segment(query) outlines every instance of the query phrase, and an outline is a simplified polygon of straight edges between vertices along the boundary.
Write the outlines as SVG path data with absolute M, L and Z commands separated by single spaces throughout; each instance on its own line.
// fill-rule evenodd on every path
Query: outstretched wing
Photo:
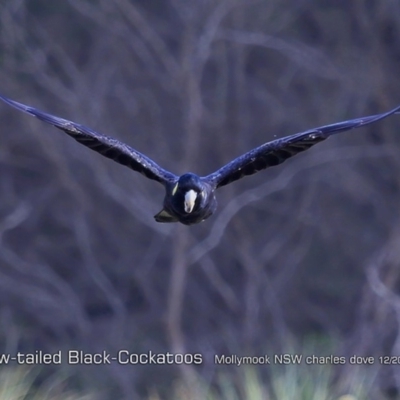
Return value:
M 337 123 L 316 128 L 272 141 L 264 144 L 235 159 L 218 170 L 204 178 L 217 188 L 223 186 L 239 179 L 245 176 L 254 174 L 259 171 L 282 163 L 287 159 L 303 151 L 324 140 L 334 134 L 344 131 L 360 127 L 383 119 L 395 113 L 400 113 L 400 105 L 392 110 L 385 113 L 350 120 Z
M 84 126 L 52 115 L 9 99 L 0 95 L 0 99 L 10 105 L 58 128 L 62 130 L 77 141 L 91 149 L 103 155 L 142 174 L 148 178 L 164 184 L 175 181 L 178 179 L 175 175 L 165 170 L 159 166 L 149 158 L 127 145 L 115 139 L 96 132 Z

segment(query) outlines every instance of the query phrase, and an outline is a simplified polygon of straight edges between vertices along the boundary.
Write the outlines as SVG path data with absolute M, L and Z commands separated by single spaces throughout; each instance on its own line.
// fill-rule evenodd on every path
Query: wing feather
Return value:
M 334 134 L 356 128 L 376 122 L 396 113 L 400 113 L 400 106 L 399 106 L 385 113 L 345 121 L 316 128 L 272 141 L 264 144 L 248 152 L 232 161 L 208 176 L 203 178 L 207 180 L 217 188 L 223 186 L 240 179 L 245 176 L 254 174 L 259 171 L 282 163 L 289 158 L 297 154 L 306 150 Z
M 60 129 L 80 143 L 108 158 L 109 158 L 142 174 L 148 178 L 159 182 L 165 185 L 178 179 L 174 174 L 162 168 L 149 158 L 127 145 L 115 139 L 99 133 L 85 126 L 52 115 L 9 99 L 0 95 L 0 99 L 10 105 Z

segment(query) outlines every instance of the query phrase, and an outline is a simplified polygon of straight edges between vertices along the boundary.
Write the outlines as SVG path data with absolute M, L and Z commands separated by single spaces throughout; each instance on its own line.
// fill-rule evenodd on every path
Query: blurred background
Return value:
M 88 353 L 126 349 L 131 353 L 201 353 L 202 365 L 37 365 L 35 387 L 61 382 L 58 391 L 71 390 L 78 396 L 91 393 L 96 399 L 221 399 L 331 399 L 346 395 L 374 399 L 397 398 L 400 387 L 399 366 L 380 364 L 378 357 L 388 355 L 399 365 L 400 347 L 400 115 L 366 127 L 340 134 L 279 166 L 231 184 L 218 192 L 219 209 L 213 217 L 196 226 L 156 224 L 152 216 L 162 209 L 163 187 L 83 147 L 60 131 L 0 103 L 0 353 L 5 354 L 82 350 Z M 0 92 L 8 97 L 87 126 L 124 141 L 176 174 L 190 171 L 204 176 L 241 154 L 265 142 L 317 126 L 386 111 L 400 104 L 400 3 L 396 0 L 323 1 L 319 0 L 192 0 L 113 0 L 71 0 L 53 3 L 45 0 L 2 0 L 0 4 Z M 332 366 L 257 365 L 252 368 L 215 365 L 214 355 L 260 356 L 286 354 L 376 357 L 373 366 L 336 365 Z M 304 384 L 314 393 L 323 381 L 327 396 L 302 394 Z M 10 365 L 0 367 L 9 374 Z

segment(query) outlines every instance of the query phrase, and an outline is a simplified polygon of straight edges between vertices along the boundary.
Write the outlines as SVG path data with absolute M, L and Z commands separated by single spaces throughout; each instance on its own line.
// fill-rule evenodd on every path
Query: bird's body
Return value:
M 166 195 L 164 199 L 164 208 L 155 216 L 156 222 L 180 222 L 186 225 L 198 223 L 203 221 L 213 214 L 217 207 L 217 203 L 215 197 L 215 188 L 202 178 L 192 173 L 186 173 L 180 177 L 176 183 L 169 184 L 166 189 Z
M 163 184 L 166 191 L 162 210 L 155 217 L 156 222 L 180 222 L 186 225 L 196 224 L 205 220 L 215 212 L 217 205 L 215 194 L 216 189 L 246 176 L 276 165 L 324 140 L 333 134 L 363 126 L 378 121 L 396 113 L 400 113 L 400 106 L 385 113 L 359 118 L 324 126 L 271 141 L 256 148 L 235 159 L 210 175 L 204 177 L 200 177 L 192 173 L 185 173 L 179 177 L 157 165 L 154 161 L 127 145 L 117 140 L 94 131 L 82 125 L 54 116 L 4 97 L 0 96 L 3 101 L 10 105 L 60 129 L 82 144 L 103 155 L 142 174 L 148 178 Z

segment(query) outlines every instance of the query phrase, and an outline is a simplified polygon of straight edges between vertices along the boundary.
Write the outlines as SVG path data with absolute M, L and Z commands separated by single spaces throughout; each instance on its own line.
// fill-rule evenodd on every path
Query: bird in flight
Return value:
M 99 133 L 82 125 L 52 115 L 9 99 L 0 95 L 0 99 L 10 105 L 62 130 L 77 141 L 102 155 L 130 168 L 163 185 L 166 192 L 162 210 L 153 217 L 159 223 L 178 222 L 187 225 L 195 224 L 203 221 L 209 217 L 215 212 L 217 205 L 215 194 L 216 189 L 259 171 L 282 163 L 287 159 L 305 150 L 339 132 L 346 131 L 376 122 L 396 113 L 400 113 L 400 106 L 385 113 L 348 120 L 312 129 L 268 142 L 238 157 L 216 171 L 207 176 L 201 177 L 193 173 L 188 173 L 178 176 L 162 168 L 149 158 L 127 145 L 115 139 Z

